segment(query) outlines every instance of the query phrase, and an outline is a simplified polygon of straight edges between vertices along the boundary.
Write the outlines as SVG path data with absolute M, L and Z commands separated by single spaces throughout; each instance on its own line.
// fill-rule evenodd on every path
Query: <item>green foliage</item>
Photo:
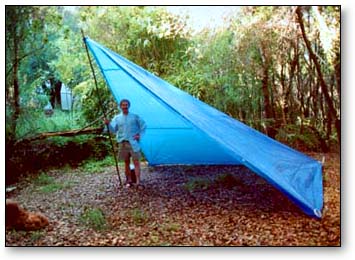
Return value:
M 97 173 L 102 172 L 103 168 L 109 166 L 113 166 L 115 163 L 114 159 L 112 155 L 108 156 L 106 156 L 103 160 L 91 159 L 83 163 L 82 170 L 88 173 Z
M 57 182 L 53 177 L 46 174 L 46 173 L 43 172 L 33 181 L 36 186 L 40 186 L 38 187 L 39 191 L 40 191 L 44 193 L 49 193 L 56 192 L 56 191 L 64 189 L 69 188 L 72 186 L 72 183 L 68 181 L 61 183 L 62 182 Z
M 209 83 L 205 73 L 202 72 L 196 67 L 187 68 L 181 67 L 179 73 L 175 73 L 168 76 L 164 79 L 172 84 L 187 92 L 193 96 L 201 100 L 205 100 L 209 98 L 209 97 L 213 95 L 213 89 L 208 89 Z
M 56 181 L 55 180 L 52 176 L 47 175 L 45 172 L 42 172 L 34 181 L 35 184 L 38 185 L 42 186 L 43 185 L 47 185 L 52 184 Z
M 36 231 L 31 231 L 30 234 L 30 239 L 33 243 L 34 242 L 42 238 L 45 234 L 43 231 L 38 230 Z
M 40 187 L 39 190 L 44 193 L 51 193 L 55 192 L 59 190 L 63 190 L 63 189 L 71 187 L 71 184 L 69 183 L 52 183 Z
M 87 80 L 82 82 L 76 86 L 73 90 L 74 95 L 76 96 L 79 101 L 80 107 L 80 111 L 82 112 L 82 116 L 88 121 L 90 122 L 95 120 L 103 115 L 103 113 L 100 101 L 104 102 L 103 104 L 105 112 L 111 111 L 115 108 L 117 109 L 113 111 L 117 111 L 118 106 L 113 97 L 107 86 L 103 81 L 102 77 L 98 75 L 98 91 L 96 88 L 92 80 Z
M 317 151 L 321 151 L 321 144 L 320 139 L 314 131 L 306 125 L 302 126 L 296 124 L 294 125 L 287 125 L 283 127 L 278 130 L 278 134 L 276 135 L 276 139 L 293 147 L 296 149 L 303 150 Z
M 57 182 L 54 178 L 42 172 L 34 181 L 35 185 L 39 186 L 38 190 L 44 193 L 51 193 L 60 190 L 64 189 L 69 188 L 73 185 L 72 184 L 71 182 L 66 182 L 60 183 L 62 182 Z
M 162 76 L 171 73 L 184 56 L 185 51 L 189 45 L 188 37 L 190 33 L 186 26 L 184 19 L 180 17 L 172 15 L 163 8 L 135 7 L 103 8 L 89 7 L 80 9 L 80 18 L 88 25 L 87 32 L 92 38 L 100 39 L 110 48 L 118 52 L 154 73 Z M 102 34 L 102 28 L 111 33 Z M 125 31 L 125 37 L 122 37 L 121 31 Z
M 52 25 L 58 26 L 58 20 L 56 14 L 51 7 L 25 6 L 6 6 L 6 59 L 6 79 L 5 92 L 7 116 L 8 121 L 6 129 L 6 134 L 7 142 L 12 142 L 16 140 L 16 134 L 17 120 L 21 112 L 21 108 L 28 99 L 28 93 L 32 91 L 30 88 L 31 84 L 38 78 L 41 70 L 46 71 L 46 68 L 40 66 L 44 65 L 41 61 L 41 57 L 48 57 L 53 58 L 53 56 L 47 54 L 53 53 L 53 51 L 48 43 L 48 38 L 55 39 L 48 35 L 56 35 L 51 33 Z
M 11 61 L 6 64 L 11 72 L 15 57 L 13 52 L 18 48 L 17 52 L 19 65 L 19 70 L 20 92 L 23 104 L 21 105 L 26 106 L 26 101 L 37 86 L 42 84 L 46 80 L 54 76 L 54 71 L 49 67 L 48 62 L 57 58 L 57 49 L 54 44 L 59 36 L 56 32 L 57 28 L 61 26 L 61 17 L 57 12 L 55 7 L 15 6 L 7 6 L 7 21 L 9 28 L 7 28 L 7 48 L 12 50 L 5 53 Z M 7 77 L 13 76 L 10 72 Z M 16 41 L 17 45 L 12 44 Z
M 56 46 L 55 47 L 58 51 L 58 58 L 52 60 L 49 64 L 52 70 L 55 71 L 55 76 L 63 82 L 70 88 L 73 88 L 82 82 L 92 77 L 88 59 L 82 39 L 78 35 L 71 31 L 68 35 L 62 38 L 55 42 Z
M 85 208 L 85 209 L 81 216 L 80 217 L 80 222 L 98 231 L 105 230 L 109 227 L 108 226 L 105 216 L 103 212 L 100 208 Z
M 149 218 L 149 217 L 148 213 L 143 210 L 144 209 L 135 208 L 133 209 L 132 209 L 130 214 L 132 219 L 136 225 L 141 225 L 147 222 Z
M 19 125 L 17 129 L 17 138 L 29 137 L 42 132 L 51 132 L 68 130 L 73 129 L 79 129 L 83 127 L 85 122 L 82 117 L 81 112 L 77 111 L 73 111 L 71 112 L 67 111 L 63 111 L 59 109 L 54 109 L 54 112 L 52 116 L 46 116 L 43 110 L 33 109 L 28 109 L 23 112 L 18 120 Z

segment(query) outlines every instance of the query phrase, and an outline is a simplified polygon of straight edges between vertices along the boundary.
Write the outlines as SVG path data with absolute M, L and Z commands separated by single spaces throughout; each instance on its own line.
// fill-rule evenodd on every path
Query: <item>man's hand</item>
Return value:
M 105 118 L 104 120 L 104 124 L 108 125 L 110 122 L 109 120 Z

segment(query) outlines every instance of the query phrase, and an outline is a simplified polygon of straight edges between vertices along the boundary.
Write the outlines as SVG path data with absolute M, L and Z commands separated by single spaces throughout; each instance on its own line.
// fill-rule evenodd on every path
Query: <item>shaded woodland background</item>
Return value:
M 118 112 L 113 110 L 117 106 L 97 68 L 96 73 L 99 78 L 99 93 L 96 93 L 80 30 L 83 29 L 86 35 L 205 102 L 269 136 L 300 150 L 320 152 L 338 151 L 340 142 L 340 101 L 341 79 L 340 54 L 340 6 L 299 7 L 295 6 L 278 7 L 267 6 L 241 7 L 239 11 L 226 19 L 223 28 L 209 29 L 194 33 L 185 16 L 172 15 L 163 7 L 81 7 L 69 9 L 61 6 L 6 6 L 6 86 L 5 90 L 6 108 L 6 180 L 12 183 L 19 175 L 52 165 L 77 164 L 90 157 L 104 158 L 109 150 L 105 136 L 91 135 L 71 137 L 56 137 L 38 141 L 27 141 L 41 132 L 80 129 L 102 116 L 98 95 L 104 98 L 105 111 Z M 70 112 L 61 110 L 58 91 L 62 83 L 73 91 L 75 99 L 73 108 Z M 52 116 L 45 115 L 43 109 L 49 101 L 54 108 Z M 102 121 L 98 120 L 95 125 L 99 127 Z

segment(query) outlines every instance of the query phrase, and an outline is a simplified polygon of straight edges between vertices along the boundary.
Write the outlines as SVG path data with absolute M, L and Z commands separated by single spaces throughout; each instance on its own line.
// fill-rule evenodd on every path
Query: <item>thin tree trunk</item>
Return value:
M 16 36 L 15 35 L 15 30 L 13 30 L 14 35 L 13 40 L 14 55 L 13 62 L 13 101 L 14 111 L 11 124 L 12 124 L 12 132 L 13 138 L 16 138 L 16 135 L 17 121 L 19 117 L 20 113 L 20 93 L 19 89 L 18 70 L 19 63 L 18 54 L 18 41 Z
M 341 91 L 341 70 L 340 59 L 339 54 L 337 54 L 335 59 L 334 64 L 335 75 L 337 86 L 337 93 L 340 99 Z
M 268 68 L 264 63 L 263 74 L 262 83 L 262 87 L 264 102 L 265 115 L 268 121 L 266 131 L 267 129 L 267 133 L 271 138 L 275 138 L 276 134 L 274 127 L 270 126 L 270 122 L 269 120 L 273 118 L 273 114 L 271 105 L 270 100 L 270 93 L 268 85 L 269 79 Z
M 312 85 L 313 87 L 311 92 L 312 110 L 313 115 L 315 118 L 319 118 L 319 114 L 318 99 L 318 93 L 319 85 L 318 81 L 315 81 L 314 68 L 312 65 L 311 73 Z
M 281 108 L 282 124 L 285 125 L 287 124 L 286 117 L 285 109 L 287 100 L 283 97 L 281 97 Z M 280 77 L 280 81 L 282 89 L 282 94 L 285 94 L 286 92 L 285 76 L 284 71 L 284 64 L 282 64 L 281 68 Z
M 292 89 L 296 68 L 299 67 L 299 58 L 298 43 L 298 39 L 294 47 L 294 57 L 290 65 L 289 74 L 289 82 L 287 90 L 284 96 L 285 96 L 285 101 L 286 103 L 284 111 L 286 118 L 293 118 L 289 115 L 290 107 L 292 112 L 293 109 L 291 108 L 294 106 L 293 103 Z

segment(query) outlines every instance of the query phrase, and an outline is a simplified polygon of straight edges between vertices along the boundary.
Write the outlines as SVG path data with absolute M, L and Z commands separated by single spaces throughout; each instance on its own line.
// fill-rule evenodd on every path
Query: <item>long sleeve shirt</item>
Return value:
M 143 134 L 146 128 L 146 123 L 138 115 L 131 113 L 126 114 L 125 116 L 122 112 L 121 114 L 115 116 L 111 121 L 108 126 L 111 133 L 116 133 L 116 138 L 117 142 L 129 141 L 131 145 L 134 152 L 138 152 L 141 148 L 140 147 L 139 141 L 135 140 L 134 136 L 138 134 L 141 135 Z

